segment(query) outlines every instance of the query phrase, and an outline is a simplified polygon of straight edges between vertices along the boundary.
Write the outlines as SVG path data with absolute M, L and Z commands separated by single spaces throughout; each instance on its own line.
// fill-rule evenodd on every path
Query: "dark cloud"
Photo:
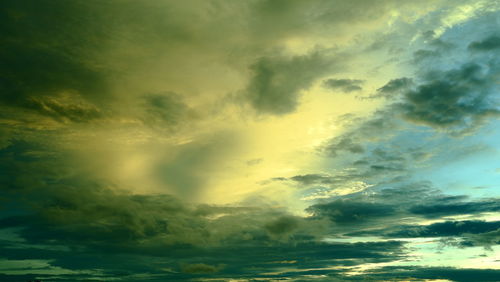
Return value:
M 401 222 L 411 219 L 417 221 L 431 218 L 435 219 L 458 215 L 479 215 L 486 212 L 497 212 L 500 208 L 497 201 L 488 199 L 472 200 L 465 196 L 449 196 L 423 183 L 415 183 L 388 189 L 370 188 L 358 193 L 334 197 L 334 199 L 310 206 L 307 210 L 317 219 L 328 219 L 335 224 L 335 228 L 330 230 L 330 232 L 352 236 L 377 236 L 391 238 L 438 237 L 444 237 L 448 236 L 463 237 L 467 234 L 483 234 L 489 239 L 484 241 L 495 241 L 493 233 L 500 227 L 499 222 L 488 222 L 476 220 L 454 221 L 449 220 L 428 225 L 401 225 Z M 486 234 L 490 234 L 489 238 Z
M 395 113 L 380 111 L 370 118 L 358 120 L 347 124 L 345 133 L 326 142 L 320 147 L 318 151 L 331 159 L 332 165 L 328 173 L 313 173 L 305 175 L 298 175 L 284 179 L 296 182 L 302 188 L 307 187 L 313 189 L 320 186 L 335 193 L 332 189 L 340 189 L 337 191 L 344 191 L 350 187 L 366 187 L 374 185 L 394 185 L 410 179 L 413 169 L 423 166 L 434 154 L 436 148 L 424 146 L 419 140 L 424 137 L 419 133 L 409 132 L 404 129 L 404 125 Z
M 404 102 L 395 105 L 395 109 L 401 111 L 404 118 L 414 123 L 423 124 L 440 129 L 449 130 L 455 132 L 467 132 L 476 128 L 483 123 L 486 118 L 500 115 L 500 113 L 491 98 L 492 93 L 494 93 L 494 77 L 498 71 L 495 66 L 486 66 L 474 63 L 462 65 L 460 68 L 443 72 L 434 72 L 429 74 L 428 80 L 421 84 L 415 89 L 409 91 L 404 94 Z
M 88 6 L 79 1 L 68 2 L 62 1 L 6 1 L 0 11 L 2 20 L 1 29 L 2 35 L 0 51 L 2 64 L 0 71 L 0 90 L 2 94 L 0 100 L 3 104 L 35 111 L 57 118 L 67 119 L 71 121 L 84 121 L 98 116 L 98 111 L 91 107 L 85 107 L 75 104 L 63 104 L 57 100 L 57 96 L 65 92 L 73 92 L 95 102 L 107 94 L 106 71 L 98 67 L 90 58 L 90 53 L 99 51 L 99 43 L 103 43 L 107 40 L 100 27 L 93 22 L 98 18 L 93 16 Z M 64 21 L 64 25 L 59 24 Z
M 3 227 L 25 227 L 21 232 L 24 237 L 34 243 L 46 243 L 53 240 L 75 245 L 99 246 L 109 248 L 127 248 L 140 241 L 152 243 L 163 234 L 162 244 L 186 243 L 197 244 L 205 241 L 206 234 L 204 215 L 187 207 L 174 197 L 163 195 L 151 196 L 129 195 L 110 184 L 95 180 L 72 170 L 71 166 L 66 165 L 68 155 L 59 153 L 49 159 L 45 154 L 38 155 L 30 152 L 40 151 L 48 153 L 49 148 L 25 143 L 16 143 L 0 151 L 1 167 L 0 182 L 4 188 L 3 193 L 16 193 L 8 197 L 10 205 L 18 203 L 23 215 L 13 215 L 2 219 Z M 189 229 L 192 236 L 179 235 Z
M 430 41 L 435 39 L 436 34 L 435 31 L 431 30 L 428 30 L 421 33 L 422 38 L 426 41 Z
M 484 39 L 481 41 L 476 41 L 469 44 L 468 49 L 474 51 L 489 51 L 497 49 L 500 49 L 500 36 L 493 35 Z
M 492 246 L 496 245 L 500 245 L 500 228 L 498 228 L 498 229 L 487 232 L 476 234 L 475 234 L 471 232 L 473 234 L 465 234 L 464 239 L 462 243 L 462 245 L 469 246 L 481 246 L 486 248 L 487 249 L 492 250 Z
M 251 61 L 249 82 L 242 94 L 258 113 L 280 115 L 293 112 L 299 105 L 301 93 L 337 70 L 340 62 L 327 52 L 314 52 L 304 55 L 269 55 L 295 39 L 306 43 L 310 37 L 354 33 L 357 25 L 368 27 L 376 23 L 401 2 L 389 0 L 373 5 L 370 1 L 346 2 L 263 1 L 225 5 L 217 1 L 181 4 L 173 1 L 157 1 L 141 4 L 135 1 L 8 1 L 0 8 L 0 93 L 0 204 L 0 263 L 5 260 L 28 275 L 0 274 L 1 281 L 41 280 L 46 281 L 183 281 L 203 278 L 280 280 L 299 276 L 306 280 L 315 275 L 323 275 L 327 281 L 367 280 L 456 278 L 466 280 L 475 277 L 487 281 L 495 272 L 434 268 L 388 268 L 369 271 L 365 276 L 344 276 L 345 270 L 368 263 L 396 262 L 410 257 L 405 242 L 394 241 L 353 243 L 332 243 L 329 239 L 358 229 L 360 237 L 377 227 L 385 238 L 436 236 L 457 238 L 465 246 L 491 246 L 499 243 L 498 222 L 452 221 L 398 229 L 401 221 L 498 212 L 500 208 L 495 199 L 471 199 L 464 196 L 446 196 L 424 183 L 403 185 L 389 180 L 401 177 L 422 159 L 429 147 L 420 146 L 422 135 L 401 137 L 399 115 L 409 121 L 441 129 L 468 129 L 499 113 L 492 98 L 499 67 L 492 61 L 484 61 L 476 51 L 478 61 L 449 71 L 436 71 L 418 78 L 402 78 L 391 81 L 377 91 L 388 95 L 402 92 L 398 103 L 347 130 L 346 134 L 331 140 L 323 148 L 339 168 L 275 179 L 306 187 L 299 194 L 316 185 L 330 189 L 349 188 L 350 183 L 357 182 L 371 188 L 344 196 L 332 196 L 309 207 L 310 217 L 293 216 L 283 206 L 239 204 L 220 206 L 189 203 L 176 197 L 193 200 L 215 174 L 212 168 L 226 170 L 221 155 L 230 153 L 232 134 L 197 141 L 168 135 L 178 144 L 167 148 L 150 175 L 173 194 L 134 194 L 126 192 L 104 174 L 97 176 L 69 148 L 82 146 L 81 138 L 94 141 L 102 128 L 93 128 L 95 119 L 152 126 L 154 130 L 169 130 L 196 117 L 187 98 L 179 85 L 189 81 L 198 96 L 218 92 L 204 87 L 208 70 L 199 66 L 207 62 L 230 60 L 230 73 L 241 75 Z M 347 92 L 361 90 L 362 80 L 329 79 L 325 86 Z M 32 119 L 75 126 L 65 131 L 17 123 Z M 469 45 L 470 51 L 497 49 L 496 36 Z M 436 50 L 416 51 L 423 57 L 443 51 L 435 39 Z M 89 154 L 88 159 L 107 159 L 107 154 Z M 79 131 L 82 123 L 91 123 L 85 132 Z M 249 166 L 259 165 L 260 159 L 248 161 Z M 41 267 L 31 266 L 32 261 L 40 262 Z M 107 137 L 119 139 L 112 131 Z
M 412 169 L 419 166 L 432 156 L 433 149 L 422 147 L 421 143 L 415 142 L 420 136 L 409 138 L 405 136 L 409 132 L 394 130 L 402 128 L 401 122 L 391 113 L 380 112 L 376 118 L 365 120 L 349 126 L 347 132 L 326 142 L 318 150 L 339 164 L 333 167 L 336 173 L 329 173 L 328 177 L 323 179 L 322 183 L 316 180 L 316 184 L 333 184 L 339 187 L 348 187 L 353 182 L 361 182 L 373 184 L 386 183 L 392 179 L 407 177 Z M 399 138 L 404 138 L 404 142 L 400 142 Z
M 217 266 L 209 265 L 201 263 L 196 263 L 198 264 L 191 264 L 183 265 L 181 270 L 185 273 L 200 274 L 208 274 L 217 272 L 224 266 Z
M 402 172 L 406 170 L 409 166 L 409 162 L 414 161 L 418 161 L 419 154 L 418 156 L 419 149 L 410 149 L 406 152 L 402 152 L 397 150 L 391 150 L 388 148 L 382 147 L 375 147 L 370 153 L 365 155 L 365 157 L 358 160 L 352 164 L 359 167 L 365 167 L 371 170 L 379 171 L 384 171 L 388 173 L 391 171 L 398 172 Z
M 318 184 L 330 184 L 334 182 L 334 180 L 331 176 L 318 174 L 307 174 L 303 175 L 297 175 L 289 178 L 289 179 L 297 182 L 303 185 Z
M 167 102 L 152 101 L 155 94 L 162 91 L 162 86 L 148 87 L 154 89 L 151 95 L 141 101 L 131 98 L 149 90 L 142 90 L 141 82 L 135 82 L 133 89 L 121 89 L 123 81 L 134 79 L 134 72 L 145 64 L 153 60 L 161 60 L 163 53 L 174 53 L 178 43 L 199 40 L 187 25 L 181 28 L 182 16 L 173 17 L 170 13 L 173 3 L 159 2 L 145 4 L 132 1 L 109 1 L 104 4 L 93 1 L 25 1 L 21 2 L 9 0 L 5 2 L 0 12 L 2 37 L 0 41 L 0 93 L 0 107 L 9 120 L 25 121 L 29 117 L 37 121 L 46 117 L 60 123 L 85 123 L 101 118 L 131 119 L 146 120 L 157 125 L 165 120 L 180 119 L 184 117 L 179 115 L 181 108 L 175 108 L 173 104 L 167 109 L 163 108 Z M 137 116 L 136 110 L 144 107 L 150 112 L 145 116 Z M 172 74 L 168 69 L 161 78 L 171 80 Z M 150 76 L 147 70 L 143 70 L 143 76 Z M 136 103 L 130 110 L 131 100 Z M 116 94 L 118 88 L 122 93 Z
M 419 74 L 414 78 L 405 77 L 389 81 L 369 98 L 388 97 L 398 101 L 386 108 L 386 118 L 391 118 L 389 112 L 394 114 L 393 119 L 402 116 L 405 120 L 415 124 L 429 126 L 456 136 L 462 136 L 476 130 L 490 118 L 496 117 L 500 114 L 494 95 L 497 91 L 497 78 L 499 71 L 498 63 L 489 57 L 478 54 L 473 61 L 462 60 L 461 64 L 453 68 L 446 69 L 439 68 L 439 64 L 429 60 L 426 64 L 420 66 Z M 449 59 L 453 57 L 448 49 L 447 53 L 441 52 L 448 47 L 440 44 L 437 50 L 418 50 L 414 55 L 417 61 L 438 56 Z M 489 37 L 485 42 L 493 43 L 496 37 Z M 481 46 L 478 42 L 474 42 L 469 46 Z M 427 37 L 433 35 L 427 33 Z
M 381 165 L 372 165 L 371 164 L 370 169 L 382 172 L 383 171 L 401 171 L 402 169 L 397 167 L 393 167 Z
M 445 279 L 458 282 L 479 281 L 497 281 L 500 275 L 500 271 L 496 269 L 473 269 L 463 268 L 441 267 L 429 267 L 407 266 L 387 266 L 370 270 L 360 275 L 352 276 L 351 279 L 355 281 L 361 279 L 365 279 L 379 281 L 406 281 L 414 279 Z
M 269 223 L 268 223 L 264 226 L 266 230 L 270 233 L 274 235 L 281 235 L 290 233 L 295 230 L 298 226 L 300 221 L 297 218 L 289 216 L 284 216 L 286 217 L 281 217 Z
M 265 57 L 261 58 L 255 63 L 251 67 L 253 75 L 244 93 L 250 103 L 258 112 L 262 113 L 280 115 L 286 114 L 294 111 L 298 105 L 301 91 L 306 90 L 311 87 L 314 81 L 319 78 L 332 68 L 333 61 L 317 52 L 311 54 L 307 55 L 291 57 Z
M 497 230 L 500 226 L 500 221 L 490 222 L 475 220 L 473 221 L 450 221 L 435 223 L 429 225 L 419 226 L 403 226 L 399 228 L 399 230 L 393 232 L 389 232 L 385 234 L 386 237 L 397 238 L 401 238 L 406 237 L 410 238 L 419 237 L 432 237 L 455 236 L 459 236 L 465 234 L 476 234 L 485 233 Z
M 400 259 L 405 256 L 403 243 L 390 241 L 385 242 L 349 243 L 322 243 L 314 241 L 274 244 L 268 244 L 265 239 L 257 237 L 249 237 L 234 243 L 227 241 L 218 246 L 201 245 L 197 246 L 181 244 L 165 245 L 160 242 L 152 246 L 146 241 L 128 241 L 128 247 L 115 248 L 103 245 L 98 248 L 88 249 L 92 246 L 88 240 L 83 246 L 76 247 L 73 243 L 75 234 L 64 232 L 65 239 L 54 235 L 50 242 L 55 250 L 48 250 L 41 248 L 19 248 L 14 241 L 11 246 L 1 246 L 2 253 L 5 258 L 14 259 L 38 258 L 50 260 L 50 266 L 80 271 L 100 269 L 100 280 L 111 277 L 128 281 L 134 281 L 134 273 L 149 273 L 146 277 L 151 276 L 151 280 L 181 280 L 200 275 L 218 277 L 228 276 L 233 277 L 279 277 L 291 274 L 261 274 L 273 270 L 279 271 L 283 266 L 282 261 L 296 261 L 297 267 L 307 273 L 309 268 L 327 267 L 332 264 L 339 265 L 355 265 L 370 262 L 386 262 Z M 72 249 L 78 249 L 78 253 L 58 247 L 59 242 Z M 115 240 L 123 240 L 118 238 L 102 238 L 115 246 Z M 33 238 L 26 237 L 30 246 L 36 246 Z M 32 222 L 26 221 L 21 225 L 29 226 Z M 183 236 L 191 236 L 188 229 Z M 64 278 L 55 272 L 58 278 Z M 79 221 L 78 225 L 87 224 Z M 41 225 L 36 228 L 47 228 Z M 202 257 L 204 262 L 198 263 Z M 77 227 L 81 231 L 83 227 Z M 93 224 L 87 227 L 92 228 Z
M 166 195 L 132 195 L 112 190 L 104 183 L 79 175 L 63 173 L 65 168 L 61 159 L 27 153 L 41 150 L 40 145 L 15 143 L 0 152 L 3 164 L 18 164 L 6 175 L 0 175 L 3 182 L 12 191 L 23 194 L 17 201 L 17 213 L 4 214 L 0 223 L 3 228 L 14 228 L 26 246 L 19 248 L 19 242 L 6 240 L 0 247 L 4 258 L 12 260 L 33 259 L 50 260 L 50 266 L 79 271 L 102 269 L 100 274 L 84 276 L 57 276 L 62 280 L 95 279 L 105 280 L 110 277 L 128 281 L 139 281 L 146 279 L 133 277 L 137 273 L 147 273 L 150 281 L 183 280 L 199 277 L 263 278 L 267 279 L 315 274 L 313 268 L 327 268 L 331 266 L 354 266 L 366 263 L 389 262 L 402 259 L 406 256 L 405 243 L 393 241 L 357 243 L 325 243 L 315 239 L 318 232 L 315 225 L 325 225 L 325 218 L 335 223 L 332 228 L 345 227 L 339 231 L 370 229 L 386 225 L 385 218 L 399 220 L 409 214 L 404 211 L 422 203 L 448 203 L 465 202 L 466 197 L 444 196 L 423 184 L 395 189 L 385 189 L 375 193 L 348 195 L 336 200 L 311 206 L 308 210 L 314 216 L 306 219 L 289 215 L 279 210 L 269 210 L 265 208 L 199 205 L 193 206 Z M 465 234 L 480 235 L 495 232 L 492 226 L 474 222 L 449 225 L 431 225 L 419 234 Z M 308 183 L 331 181 L 326 174 L 297 175 L 292 181 Z M 285 270 L 282 261 L 297 261 L 292 265 L 300 272 Z M 374 155 L 386 159 L 398 158 L 384 151 L 376 151 Z M 342 272 L 325 271 L 320 274 L 330 274 L 345 280 Z M 483 242 L 494 242 L 484 236 Z M 25 168 L 31 172 L 27 179 Z M 479 245 L 479 237 L 474 244 Z M 39 274 L 39 278 L 49 278 Z
M 326 267 L 333 263 L 354 265 L 370 262 L 385 262 L 400 259 L 405 256 L 402 242 L 344 243 L 325 243 L 318 240 L 325 223 L 321 218 L 304 218 L 291 215 L 280 209 L 263 207 L 195 205 L 186 203 L 167 195 L 134 195 L 124 192 L 110 184 L 79 173 L 67 164 L 68 156 L 60 152 L 56 154 L 44 145 L 21 142 L 15 142 L 0 151 L 0 180 L 4 188 L 1 195 L 3 203 L 16 208 L 1 211 L 0 230 L 12 230 L 22 240 L 5 238 L 0 243 L 3 258 L 10 260 L 38 259 L 47 261 L 50 268 L 89 272 L 89 274 L 53 274 L 57 279 L 70 281 L 85 279 L 105 280 L 111 277 L 128 281 L 142 281 L 147 278 L 152 281 L 183 280 L 195 277 L 285 277 L 293 274 L 285 272 L 273 275 L 263 274 L 273 270 L 279 271 L 283 266 L 279 261 L 297 261 L 297 266 L 306 274 L 310 272 L 309 268 Z M 372 218 L 368 213 L 374 210 L 357 206 L 361 217 Z M 345 214 L 335 218 L 346 221 L 357 216 Z M 41 274 L 30 277 L 49 280 L 48 276 Z M 142 278 L 134 277 L 138 273 L 148 273 Z M 91 274 L 94 269 L 100 269 L 99 273 Z M 21 276 L 11 276 L 12 280 Z
M 346 122 L 345 128 L 346 132 L 329 140 L 319 148 L 321 152 L 329 156 L 334 157 L 346 152 L 356 155 L 364 155 L 368 151 L 367 147 L 383 140 L 389 141 L 396 133 L 395 129 L 401 128 L 401 122 L 393 112 L 383 111 L 376 111 L 371 117 L 363 119 L 354 119 L 350 122 Z
M 327 153 L 331 156 L 335 156 L 337 155 L 339 151 L 349 152 L 355 154 L 359 154 L 364 152 L 365 150 L 360 142 L 356 142 L 355 139 L 347 135 L 348 136 L 342 136 L 334 138 L 331 142 L 325 149 Z
M 75 94 L 65 94 L 41 99 L 34 97 L 29 99 L 25 105 L 31 109 L 39 113 L 50 117 L 57 121 L 62 122 L 70 121 L 73 122 L 88 122 L 103 117 L 103 113 L 95 105 L 91 104 Z
M 399 92 L 400 91 L 405 90 L 412 85 L 412 78 L 403 77 L 391 80 L 383 86 L 377 89 L 378 94 L 380 95 L 387 96 L 391 95 L 391 96 Z
M 291 261 L 295 263 L 289 266 L 306 272 L 311 268 L 316 268 L 327 267 L 333 265 L 355 265 L 366 262 L 384 262 L 396 260 L 405 256 L 404 249 L 404 243 L 396 241 L 388 241 L 384 242 L 348 243 L 299 243 L 292 246 L 287 245 L 275 246 L 269 246 L 259 245 L 249 246 L 243 245 L 237 248 L 221 249 L 212 254 L 215 255 L 221 251 L 227 256 L 224 260 L 232 262 L 225 267 L 223 271 L 227 271 L 228 274 L 232 274 L 236 277 L 274 277 L 290 276 L 286 271 L 276 271 L 278 274 L 262 274 L 269 273 L 270 269 L 282 270 L 286 263 Z
M 143 97 L 143 103 L 144 113 L 141 113 L 140 117 L 146 125 L 157 126 L 164 128 L 166 127 L 172 129 L 176 127 L 181 122 L 185 122 L 196 117 L 194 113 L 183 101 L 181 95 L 171 92 L 165 92 L 167 93 L 148 94 Z
M 51 281 L 73 281 L 77 280 L 94 281 L 100 281 L 112 278 L 127 281 L 139 282 L 139 281 L 194 280 L 200 279 L 200 277 L 217 281 L 223 281 L 235 278 L 257 280 L 287 280 L 292 279 L 296 281 L 391 281 L 398 281 L 440 279 L 446 279 L 452 281 L 462 282 L 475 281 L 496 281 L 500 271 L 493 269 L 477 269 L 445 267 L 394 266 L 387 266 L 366 270 L 359 274 L 347 274 L 344 270 L 324 269 L 310 269 L 304 268 L 287 270 L 286 265 L 276 266 L 277 271 L 276 274 L 267 273 L 265 274 L 259 273 L 263 268 L 257 267 L 245 274 L 233 272 L 216 274 L 216 273 L 190 274 L 189 273 L 183 274 L 152 272 L 139 276 L 118 272 L 111 276 L 104 275 L 72 274 L 56 275 L 58 276 L 44 274 L 40 275 L 1 275 L 2 281 L 27 281 L 39 279 L 43 281 L 47 279 Z M 339 263 L 336 260 L 331 262 Z M 236 271 L 234 268 L 230 271 Z
M 378 26 L 380 20 L 387 16 L 388 12 L 397 7 L 401 7 L 402 3 L 391 0 L 380 1 L 375 6 L 373 2 L 364 0 L 354 2 L 344 1 L 337 3 L 321 0 L 314 2 L 306 2 L 294 0 L 289 1 L 277 0 L 262 0 L 251 4 L 252 30 L 256 35 L 257 40 L 263 40 L 274 42 L 280 39 L 292 38 L 298 35 L 302 36 L 306 38 L 310 37 L 319 36 L 324 37 L 324 33 L 330 36 L 349 34 L 358 27 L 367 27 L 371 24 Z M 345 23 L 350 23 L 347 29 Z M 414 10 L 414 7 L 407 7 Z
M 328 79 L 323 82 L 324 87 L 334 90 L 339 89 L 344 92 L 349 93 L 347 92 L 359 91 L 363 88 L 359 85 L 364 82 L 363 80 L 351 79 Z
M 427 218 L 435 218 L 444 216 L 466 214 L 473 214 L 485 212 L 493 212 L 500 211 L 500 202 L 494 199 L 490 200 L 475 201 L 465 202 L 454 198 L 445 197 L 436 199 L 432 202 L 430 202 L 423 204 L 412 206 L 409 210 L 411 213 L 423 216 Z
M 349 224 L 353 224 L 381 217 L 387 217 L 395 214 L 396 210 L 393 206 L 381 203 L 375 203 L 345 199 L 322 204 L 317 204 L 310 207 L 306 210 L 312 213 L 317 217 L 326 217 L 336 223 Z
M 41 276 L 31 274 L 17 274 L 19 275 L 0 274 L 0 277 L 1 281 L 10 282 L 29 281 L 43 281 L 38 279 L 36 278 Z
M 400 150 L 391 150 L 389 146 L 381 146 L 375 147 L 369 151 L 358 152 L 350 152 L 357 154 L 350 155 L 349 159 L 351 167 L 347 170 L 340 171 L 336 173 L 326 174 L 307 174 L 297 175 L 290 177 L 276 177 L 272 180 L 279 181 L 290 181 L 301 188 L 304 188 L 312 185 L 316 185 L 341 188 L 354 181 L 373 181 L 379 178 L 390 177 L 394 177 L 398 175 L 404 175 L 411 167 L 426 157 L 420 148 L 411 148 L 406 151 Z M 331 154 L 328 156 L 337 156 Z

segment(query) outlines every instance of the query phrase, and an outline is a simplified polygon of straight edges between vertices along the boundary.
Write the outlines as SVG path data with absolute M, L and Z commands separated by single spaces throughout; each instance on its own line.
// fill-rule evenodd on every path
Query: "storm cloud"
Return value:
M 494 281 L 498 276 L 496 254 L 499 246 L 498 147 L 499 86 L 498 25 L 500 6 L 496 1 L 346 1 L 257 0 L 253 1 L 195 0 L 22 1 L 6 0 L 0 11 L 0 281 L 224 281 L 235 280 L 346 281 L 469 280 Z

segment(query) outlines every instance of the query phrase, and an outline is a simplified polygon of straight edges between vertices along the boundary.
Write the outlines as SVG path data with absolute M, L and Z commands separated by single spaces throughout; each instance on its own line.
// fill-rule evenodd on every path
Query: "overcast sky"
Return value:
M 500 2 L 493 0 L 310 0 L 253 0 L 249 1 L 175 0 L 4 0 L 0 8 L 0 281 L 295 281 L 500 281 L 500 150 Z

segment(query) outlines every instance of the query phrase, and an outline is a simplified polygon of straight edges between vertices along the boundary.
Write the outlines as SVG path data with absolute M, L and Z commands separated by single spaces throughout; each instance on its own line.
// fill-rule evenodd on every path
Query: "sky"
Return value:
M 212 0 L 99 0 L 3 0 L 0 11 L 0 281 L 455 281 L 500 281 L 500 63 L 500 2 L 493 0 L 332 0 L 250 0 L 246 1 Z

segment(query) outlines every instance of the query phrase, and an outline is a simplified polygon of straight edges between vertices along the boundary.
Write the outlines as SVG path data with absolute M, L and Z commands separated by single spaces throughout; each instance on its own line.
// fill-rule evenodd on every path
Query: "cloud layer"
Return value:
M 294 281 L 405 281 L 409 280 L 496 281 L 500 267 L 495 256 L 500 244 L 500 204 L 496 185 L 500 182 L 498 132 L 500 78 L 498 22 L 500 7 L 496 1 L 421 1 L 414 3 L 389 0 L 379 1 L 217 1 L 6 1 L 0 10 L 0 210 L 0 281 L 167 281 L 289 280 Z

